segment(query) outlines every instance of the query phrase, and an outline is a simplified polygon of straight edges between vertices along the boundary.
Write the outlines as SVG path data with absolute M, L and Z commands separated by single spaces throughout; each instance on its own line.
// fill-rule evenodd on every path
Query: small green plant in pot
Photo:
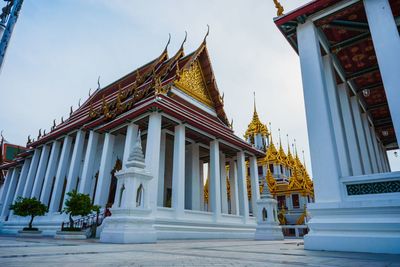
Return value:
M 86 194 L 79 193 L 75 190 L 72 191 L 67 193 L 68 198 L 65 202 L 65 207 L 62 211 L 69 215 L 70 228 L 64 228 L 63 231 L 79 231 L 82 229 L 78 228 L 75 228 L 74 225 L 73 216 L 86 216 L 90 214 L 94 211 L 98 212 L 100 208 L 100 207 L 96 205 L 92 205 L 91 202 L 90 195 Z
M 10 205 L 10 210 L 13 210 L 15 215 L 22 216 L 22 217 L 31 216 L 28 227 L 23 228 L 24 231 L 38 231 L 38 228 L 34 228 L 32 227 L 33 219 L 37 216 L 43 216 L 48 211 L 48 207 L 44 204 L 42 203 L 34 197 L 32 198 L 26 198 L 18 197 L 18 198 L 14 204 Z

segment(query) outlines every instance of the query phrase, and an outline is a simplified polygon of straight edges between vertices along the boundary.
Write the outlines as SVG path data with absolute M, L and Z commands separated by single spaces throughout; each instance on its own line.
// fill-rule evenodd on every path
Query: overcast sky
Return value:
M 7 54 L 0 78 L 0 127 L 9 143 L 25 144 L 29 134 L 36 138 L 39 128 L 45 128 L 48 132 L 53 120 L 68 117 L 70 106 L 77 107 L 80 98 L 82 102 L 87 98 L 89 89 L 97 88 L 97 77 L 101 75 L 101 85 L 105 86 L 158 56 L 164 48 L 170 32 L 172 36 L 169 54 L 173 55 L 183 41 L 185 29 L 189 36 L 184 48 L 188 54 L 197 48 L 205 35 L 208 23 L 211 29 L 207 44 L 219 88 L 225 95 L 225 108 L 228 118 L 234 120 L 234 129 L 237 135 L 243 136 L 253 112 L 253 91 L 256 92 L 257 109 L 261 119 L 266 124 L 271 122 L 274 141 L 278 141 L 278 128 L 280 128 L 285 146 L 287 133 L 292 143 L 296 139 L 299 152 L 305 150 L 307 167 L 311 169 L 299 63 L 298 56 L 286 41 L 273 22 L 276 11 L 272 0 L 158 0 L 25 0 Z M 280 0 L 286 11 L 294 9 L 309 0 Z M 393 169 L 400 169 L 400 159 L 394 157 L 391 151 L 390 156 Z

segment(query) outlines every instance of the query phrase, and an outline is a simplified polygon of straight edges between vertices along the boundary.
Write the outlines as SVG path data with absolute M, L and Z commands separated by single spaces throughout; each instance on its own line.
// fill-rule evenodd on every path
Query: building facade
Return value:
M 140 129 L 146 168 L 153 178 L 149 182 L 148 202 L 155 220 L 154 225 L 158 239 L 179 238 L 253 238 L 255 230 L 255 218 L 249 213 L 248 186 L 256 200 L 259 196 L 257 169 L 257 158 L 265 155 L 263 151 L 255 148 L 234 134 L 223 108 L 223 99 L 219 93 L 204 39 L 197 50 L 185 56 L 183 46 L 170 58 L 166 48 L 159 57 L 104 88 L 98 89 L 76 110 L 72 111 L 69 118 L 57 125 L 53 125 L 50 132 L 46 134 L 39 133 L 37 140 L 29 140 L 26 152 L 19 155 L 14 161 L 4 164 L 0 168 L 8 170 L 1 197 L 1 232 L 14 234 L 26 224 L 26 219 L 13 215 L 8 206 L 20 196 L 38 198 L 49 207 L 48 213 L 35 221 L 35 225 L 45 233 L 52 236 L 66 218 L 62 211 L 67 193 L 75 189 L 82 193 L 89 194 L 94 203 L 103 207 L 116 207 L 116 200 L 121 193 L 117 189 L 117 175 L 125 168 L 134 141 Z M 208 176 L 207 204 L 205 203 L 204 185 Z M 246 160 L 250 168 L 250 181 L 246 179 Z
M 296 148 L 293 156 L 288 143 L 286 152 L 284 149 L 279 135 L 279 143 L 275 144 L 272 135 L 269 131 L 267 125 L 263 124 L 260 119 L 254 103 L 254 110 L 252 119 L 248 126 L 244 136 L 247 142 L 266 153 L 265 157 L 259 158 L 257 162 L 260 187 L 261 192 L 264 184 L 263 181 L 266 180 L 271 194 L 277 200 L 278 204 L 279 214 L 278 218 L 286 236 L 294 236 L 299 237 L 305 234 L 307 228 L 305 224 L 307 215 L 306 207 L 308 203 L 314 202 L 314 194 L 313 183 L 304 165 L 300 160 Z
M 400 253 L 400 172 L 391 172 L 387 156 L 387 150 L 397 149 L 400 136 L 400 77 L 398 73 L 400 66 L 400 43 L 399 30 L 400 0 L 395 0 L 317 0 L 309 3 L 293 11 L 275 18 L 275 23 L 293 48 L 299 53 L 302 78 L 315 191 L 315 203 L 308 205 L 312 217 L 308 224 L 310 231 L 305 237 L 305 249 L 391 253 Z

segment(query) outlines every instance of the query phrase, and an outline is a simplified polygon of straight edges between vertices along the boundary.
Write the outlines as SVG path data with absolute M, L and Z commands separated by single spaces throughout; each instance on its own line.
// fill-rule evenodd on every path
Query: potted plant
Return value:
M 65 202 L 65 208 L 61 211 L 69 215 L 69 227 L 62 227 L 61 231 L 57 231 L 56 238 L 65 239 L 86 239 L 86 234 L 82 228 L 83 224 L 81 224 L 76 227 L 75 228 L 74 223 L 73 216 L 79 216 L 84 217 L 90 214 L 95 211 L 98 212 L 100 207 L 91 203 L 90 195 L 86 194 L 79 193 L 75 190 L 67 193 L 68 198 Z
M 48 211 L 48 207 L 35 198 L 36 197 L 30 198 L 26 198 L 18 197 L 15 203 L 10 206 L 10 210 L 13 210 L 14 214 L 22 217 L 31 216 L 28 227 L 23 228 L 23 230 L 18 231 L 19 234 L 24 236 L 33 234 L 36 235 L 41 234 L 38 228 L 34 228 L 32 225 L 33 221 L 36 216 L 43 216 Z

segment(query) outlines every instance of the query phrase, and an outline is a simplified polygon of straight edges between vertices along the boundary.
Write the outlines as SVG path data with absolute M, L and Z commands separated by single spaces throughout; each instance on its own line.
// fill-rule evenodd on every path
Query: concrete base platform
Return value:
M 282 228 L 278 225 L 274 223 L 275 224 L 261 224 L 257 225 L 255 235 L 255 240 L 283 240 L 284 238 L 282 230 Z
M 314 250 L 344 251 L 355 252 L 387 253 L 394 254 L 400 254 L 400 200 L 374 200 L 372 201 L 357 201 L 337 203 L 318 203 L 310 204 L 308 209 L 312 216 L 308 224 L 310 230 L 308 234 L 304 236 L 305 249 Z
M 53 237 L 56 239 L 73 240 L 82 240 L 87 239 L 87 233 L 84 231 L 57 231 L 55 236 Z
M 37 231 L 23 230 L 19 230 L 17 236 L 20 237 L 41 237 L 42 235 L 42 231 L 38 230 Z

